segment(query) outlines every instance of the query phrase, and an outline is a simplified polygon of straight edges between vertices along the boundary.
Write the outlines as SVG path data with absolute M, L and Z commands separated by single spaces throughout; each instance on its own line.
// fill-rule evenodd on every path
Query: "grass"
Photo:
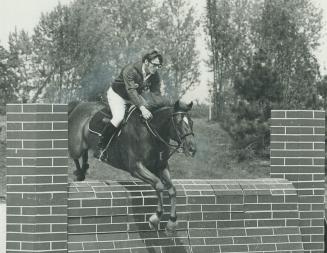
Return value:
M 194 128 L 197 147 L 197 152 L 194 158 L 188 158 L 182 154 L 175 154 L 170 160 L 170 167 L 172 178 L 177 179 L 205 179 L 214 178 L 218 179 L 223 178 L 252 178 L 269 177 L 269 161 L 256 160 L 252 161 L 247 161 L 240 163 L 237 162 L 233 154 L 234 153 L 231 148 L 231 141 L 227 134 L 220 127 L 218 123 L 210 123 L 202 119 L 194 119 Z M 96 179 L 100 180 L 105 178 L 113 180 L 126 179 L 131 179 L 132 177 L 124 171 L 118 170 L 100 162 L 90 159 L 90 168 L 88 172 L 87 179 Z M 71 181 L 73 178 L 74 164 L 70 161 L 70 167 L 69 172 Z

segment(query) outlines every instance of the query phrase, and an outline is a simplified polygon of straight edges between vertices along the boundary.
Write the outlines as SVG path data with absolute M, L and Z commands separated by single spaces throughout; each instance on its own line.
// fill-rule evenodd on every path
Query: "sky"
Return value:
M 23 29 L 32 34 L 34 28 L 38 22 L 42 12 L 45 13 L 51 11 L 59 2 L 64 5 L 74 1 L 72 0 L 0 0 L 0 44 L 6 48 L 8 48 L 8 36 L 10 32 Z M 320 48 L 317 50 L 316 55 L 322 67 L 320 71 L 324 74 L 327 74 L 327 0 L 311 0 L 315 5 L 323 9 L 323 21 L 324 25 Z M 193 100 L 197 99 L 201 102 L 207 102 L 208 90 L 207 84 L 212 78 L 212 74 L 208 72 L 208 70 L 203 62 L 199 65 L 201 74 L 200 79 L 200 85 L 192 91 L 188 92 L 185 96 L 185 100 Z M 207 59 L 207 53 L 205 49 L 205 43 L 203 34 L 198 37 L 198 42 L 197 47 L 200 53 L 200 60 Z M 197 6 L 196 7 L 197 14 L 199 17 L 205 13 L 205 1 L 197 0 L 187 0 Z

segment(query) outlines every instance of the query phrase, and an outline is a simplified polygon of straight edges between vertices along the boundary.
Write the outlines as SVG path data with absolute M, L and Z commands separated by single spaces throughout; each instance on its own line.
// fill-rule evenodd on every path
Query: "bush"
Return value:
M 229 108 L 229 110 L 225 112 L 221 122 L 222 126 L 230 135 L 233 140 L 235 151 L 238 157 L 239 162 L 240 161 L 257 157 L 265 158 L 269 157 L 270 130 L 268 122 L 269 118 L 263 107 L 256 103 L 249 103 L 243 100 L 238 102 L 235 106 Z

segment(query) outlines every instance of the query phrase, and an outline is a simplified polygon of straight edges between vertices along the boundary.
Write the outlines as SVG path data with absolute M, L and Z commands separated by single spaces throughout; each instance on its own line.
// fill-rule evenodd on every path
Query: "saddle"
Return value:
M 93 117 L 91 119 L 89 125 L 89 131 L 94 134 L 101 135 L 103 132 L 106 126 L 111 119 L 112 118 L 112 114 L 110 108 L 107 106 L 95 113 Z M 124 118 L 122 122 L 118 127 L 118 131 L 120 131 L 122 127 L 126 124 L 132 112 L 136 109 L 136 105 L 130 105 L 130 104 L 126 106 L 125 114 Z

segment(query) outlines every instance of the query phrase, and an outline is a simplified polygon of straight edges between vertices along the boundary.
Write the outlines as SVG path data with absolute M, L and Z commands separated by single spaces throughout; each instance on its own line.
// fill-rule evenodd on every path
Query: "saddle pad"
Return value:
M 89 125 L 89 131 L 98 135 L 101 135 L 104 129 L 108 122 L 112 117 L 112 113 L 108 107 L 105 107 L 97 112 L 91 119 Z M 118 128 L 119 130 L 125 122 L 126 123 L 128 119 L 131 114 L 136 108 L 136 106 L 128 104 L 126 107 L 124 119 L 123 121 Z
M 105 122 L 104 121 L 105 117 L 107 119 L 111 119 L 112 117 L 112 116 L 111 112 L 107 106 L 96 113 L 91 119 L 89 125 L 89 131 L 90 131 L 96 134 L 101 135 L 107 123 Z

